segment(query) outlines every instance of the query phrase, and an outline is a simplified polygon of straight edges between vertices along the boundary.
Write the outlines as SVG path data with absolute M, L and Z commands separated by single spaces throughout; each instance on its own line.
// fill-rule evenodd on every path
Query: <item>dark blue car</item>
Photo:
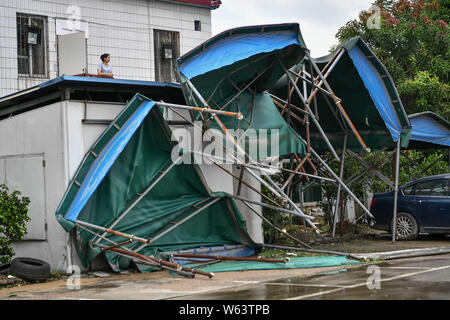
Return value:
M 397 226 L 398 238 L 404 240 L 413 240 L 420 234 L 450 234 L 450 190 L 449 186 L 450 174 L 442 174 L 444 175 L 431 176 L 410 182 L 403 186 L 399 187 L 397 212 Z M 391 231 L 392 227 L 394 198 L 394 191 L 386 193 L 374 194 L 370 208 L 370 212 L 374 215 L 375 220 L 374 229 Z

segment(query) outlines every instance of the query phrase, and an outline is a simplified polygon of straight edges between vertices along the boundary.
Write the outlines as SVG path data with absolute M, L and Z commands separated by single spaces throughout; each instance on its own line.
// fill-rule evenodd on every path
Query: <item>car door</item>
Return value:
M 441 178 L 420 182 L 414 185 L 414 190 L 410 196 L 408 196 L 408 203 L 412 212 L 417 218 L 420 225 L 430 231 L 441 229 L 450 229 L 450 207 L 449 184 L 449 179 Z

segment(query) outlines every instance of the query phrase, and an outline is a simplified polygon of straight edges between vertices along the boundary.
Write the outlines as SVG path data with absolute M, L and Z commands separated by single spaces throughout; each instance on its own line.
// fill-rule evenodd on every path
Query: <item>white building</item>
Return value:
M 0 97 L 24 89 L 65 74 L 95 73 L 100 60 L 100 54 L 110 53 L 112 67 L 116 78 L 155 81 L 175 81 L 174 65 L 175 59 L 211 37 L 211 9 L 218 8 L 221 1 L 198 0 L 31 0 L 1 0 L 0 5 Z M 75 36 L 81 31 L 85 33 L 80 37 Z M 70 33 L 73 37 L 64 38 Z
M 55 210 L 69 182 L 86 152 L 108 124 L 122 109 L 130 98 L 138 92 L 156 100 L 184 104 L 179 86 L 168 82 L 176 82 L 175 63 L 177 58 L 211 37 L 211 10 L 220 7 L 220 1 L 202 0 L 46 0 L 1 0 L 0 5 L 0 183 L 6 183 L 11 189 L 20 191 L 31 199 L 29 214 L 31 218 L 25 240 L 14 244 L 17 256 L 27 256 L 42 259 L 49 262 L 53 270 L 65 270 L 69 264 L 78 264 L 77 256 L 70 244 L 70 237 L 56 221 Z M 202 168 L 213 190 L 233 193 L 233 179 L 222 172 L 206 166 Z M 83 74 L 95 74 L 102 53 L 110 53 L 115 79 L 103 79 L 71 76 Z M 261 220 L 250 223 L 249 229 L 256 230 L 256 241 L 262 241 Z M 249 192 L 243 187 L 242 194 Z

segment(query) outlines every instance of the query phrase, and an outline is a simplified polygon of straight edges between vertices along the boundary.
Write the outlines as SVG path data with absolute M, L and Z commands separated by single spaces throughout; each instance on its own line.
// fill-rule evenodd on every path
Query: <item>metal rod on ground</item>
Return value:
M 261 215 L 252 207 L 247 203 L 246 202 L 241 200 L 252 212 L 262 219 L 273 228 L 283 234 L 302 245 L 308 248 L 312 248 L 312 247 L 296 238 L 292 236 L 286 232 L 281 229 L 277 227 L 273 224 L 267 219 L 262 215 Z M 303 221 L 305 220 L 304 218 Z
M 275 245 L 267 244 L 263 244 L 263 247 L 278 249 L 287 250 L 297 251 L 315 253 L 319 253 L 335 255 L 344 256 L 349 256 L 349 254 L 347 253 L 338 252 L 325 250 L 312 249 L 308 249 L 296 247 L 289 246 Z
M 156 105 L 163 106 L 161 107 L 166 107 L 182 109 L 196 111 L 205 113 L 209 113 L 223 115 L 228 116 L 235 117 L 242 121 L 243 117 L 242 113 L 238 112 L 233 112 L 218 110 L 211 109 L 205 108 L 188 106 L 176 104 L 161 102 L 156 102 Z
M 398 192 L 399 176 L 400 156 L 400 152 L 401 146 L 400 142 L 400 138 L 399 136 L 397 143 L 397 149 L 395 159 L 396 159 L 395 168 L 395 181 L 394 200 L 393 217 L 392 238 L 392 242 L 395 242 L 396 238 L 397 230 L 397 212 Z
M 197 258 L 201 258 L 215 260 L 219 260 L 226 261 L 224 260 L 237 261 L 251 261 L 266 262 L 281 263 L 285 263 L 289 262 L 289 258 L 282 259 L 260 258 L 249 257 L 227 256 L 208 255 L 200 254 L 172 254 L 172 256 L 176 257 Z
M 135 256 L 131 250 L 130 254 L 115 252 L 117 255 L 125 257 L 130 259 L 137 264 L 142 264 L 147 265 L 153 267 L 158 267 L 166 270 L 173 271 L 181 275 L 192 278 L 196 277 L 194 273 L 180 270 L 170 267 L 161 265 L 161 264 L 155 262 L 151 262 L 147 260 L 141 259 Z M 100 244 L 92 243 L 93 245 L 98 246 L 103 246 Z M 105 249 L 101 249 L 104 250 L 105 252 Z
M 191 269 L 193 268 L 184 267 L 179 264 L 173 263 L 160 259 L 143 255 L 135 252 L 129 252 L 121 249 L 115 248 L 111 249 L 108 250 L 111 251 L 128 255 L 134 256 L 143 260 L 150 262 L 150 263 L 155 262 L 163 266 L 171 268 L 178 270 L 192 272 L 198 274 L 200 274 L 211 278 L 215 275 L 212 273 L 210 273 L 199 270 Z M 107 247 L 100 244 L 96 244 L 97 246 L 102 247 Z
M 197 268 L 208 265 L 215 264 L 221 262 L 220 260 L 216 260 L 208 261 L 205 262 L 205 259 L 200 260 L 198 259 L 194 259 L 179 257 L 177 257 L 177 260 L 192 262 L 197 262 L 197 264 L 192 268 Z M 172 259 L 174 258 L 172 257 L 171 257 Z
M 337 219 L 337 215 L 339 210 L 339 205 L 341 190 L 341 184 L 338 184 L 338 189 L 336 201 L 336 206 L 334 215 L 333 220 L 332 236 L 334 239 L 335 235 L 335 232 Z M 340 170 L 340 174 L 339 178 L 343 181 L 344 166 L 346 150 L 348 134 L 345 134 L 343 147 L 342 152 L 342 157 Z

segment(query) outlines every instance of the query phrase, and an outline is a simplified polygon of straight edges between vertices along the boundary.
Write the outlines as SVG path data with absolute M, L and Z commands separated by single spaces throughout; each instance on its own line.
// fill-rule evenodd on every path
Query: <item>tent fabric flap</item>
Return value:
M 69 231 L 76 220 L 111 229 L 147 239 L 156 239 L 145 247 L 141 247 L 142 243 L 134 242 L 123 246 L 142 254 L 155 255 L 161 250 L 178 249 L 229 244 L 244 244 L 252 247 L 256 245 L 247 234 L 245 221 L 232 199 L 225 194 L 211 193 L 198 166 L 194 164 L 176 163 L 172 151 L 177 144 L 171 140 L 171 132 L 164 120 L 161 109 L 150 100 L 140 95 L 136 95 L 114 121 L 117 125 L 110 126 L 93 146 L 94 152 L 89 152 L 80 166 L 58 208 L 56 214 L 61 224 Z M 87 231 L 77 227 L 77 249 L 83 264 L 87 265 L 100 251 L 92 242 L 109 246 L 113 243 L 124 242 L 124 238 L 106 233 L 102 239 Z M 127 266 L 129 259 L 120 258 L 115 253 L 107 252 L 106 257 L 113 270 L 119 270 Z
M 450 147 L 450 123 L 446 120 L 438 115 L 432 112 L 424 112 L 415 114 L 409 116 L 410 121 L 412 125 L 411 141 L 414 146 L 419 148 L 424 148 L 431 147 L 427 144 L 437 145 L 445 147 Z

